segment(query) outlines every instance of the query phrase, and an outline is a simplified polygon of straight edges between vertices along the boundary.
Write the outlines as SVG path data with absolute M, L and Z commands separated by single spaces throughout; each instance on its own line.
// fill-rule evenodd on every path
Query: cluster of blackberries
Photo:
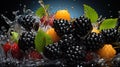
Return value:
M 47 46 L 45 46 L 43 54 L 46 55 L 44 56 L 51 60 L 57 60 L 55 59 L 59 60 L 62 59 L 67 63 L 63 63 L 65 64 L 60 67 L 67 67 L 71 66 L 75 67 L 80 66 L 86 67 L 84 66 L 94 67 L 98 65 L 99 64 L 93 63 L 87 63 L 89 64 L 83 63 L 86 61 L 86 57 L 87 51 L 95 51 L 103 47 L 104 45 L 104 44 L 108 43 L 112 43 L 116 42 L 119 36 L 117 35 L 119 34 L 117 30 L 117 29 L 113 28 L 115 29 L 109 29 L 103 30 L 99 33 L 92 32 L 93 27 L 91 23 L 90 19 L 87 18 L 83 16 L 79 17 L 81 18 L 76 18 L 76 20 L 72 23 L 71 23 L 67 21 L 62 19 L 58 20 L 54 20 L 53 24 L 55 25 L 53 26 L 58 35 L 61 37 L 61 41 L 60 39 L 58 42 L 51 44 Z
M 97 66 L 97 64 L 91 63 L 86 63 L 86 57 L 87 51 L 95 51 L 101 48 L 107 43 L 111 43 L 115 42 L 120 39 L 119 36 L 118 30 L 116 29 L 111 29 L 103 30 L 99 33 L 91 32 L 93 28 L 92 24 L 91 23 L 90 19 L 87 18 L 83 16 L 79 17 L 81 18 L 76 18 L 72 23 L 62 19 L 58 20 L 54 20 L 53 24 L 53 28 L 54 28 L 56 32 L 61 38 L 59 41 L 44 47 L 44 51 L 43 52 L 44 56 L 50 60 L 61 60 L 62 58 L 62 62 L 64 59 L 64 62 L 61 63 L 56 65 L 56 67 L 68 67 L 72 66 L 73 67 L 82 66 L 86 67 L 85 66 L 93 67 Z M 25 51 L 32 47 L 33 48 L 35 48 L 34 40 L 35 38 L 35 33 L 30 30 L 33 29 L 35 21 L 35 18 L 31 15 L 21 15 L 19 19 L 18 18 L 18 23 L 26 29 L 26 31 L 22 33 L 22 34 L 19 39 L 18 44 L 19 47 L 24 51 Z M 91 66 L 91 64 L 94 64 L 94 66 Z M 37 31 L 37 26 L 36 29 Z
M 19 19 L 18 17 L 17 21 L 19 24 L 20 25 L 26 30 L 23 32 L 22 33 L 20 36 L 19 40 L 18 41 L 18 45 L 20 48 L 21 49 L 24 51 L 28 50 L 30 48 L 35 48 L 35 42 L 34 44 L 35 36 L 36 35 L 32 30 L 33 28 L 36 32 L 38 30 L 39 26 L 39 22 L 37 22 L 37 20 L 36 16 L 35 16 L 32 14 L 22 14 L 24 15 L 19 15 Z
M 75 65 L 78 64 L 84 60 L 85 60 L 86 51 L 86 47 L 78 42 L 76 42 L 75 37 L 74 38 L 73 34 L 64 34 L 66 35 L 62 36 L 61 40 L 55 43 L 51 44 L 47 46 L 45 46 L 43 53 L 45 56 L 46 57 L 51 60 L 55 60 L 58 59 L 59 60 L 64 59 L 66 63 L 62 63 L 66 65 L 67 63 L 68 66 L 67 67 L 71 65 Z M 61 66 L 64 67 L 64 65 Z
M 92 29 L 92 25 L 89 19 L 84 17 L 83 15 L 82 18 L 81 16 L 78 20 L 78 18 L 72 23 L 71 23 L 66 20 L 61 19 L 59 20 L 54 20 L 54 23 L 53 21 L 54 26 L 53 26 L 58 35 L 61 37 L 61 41 L 60 39 L 58 42 L 51 44 L 47 46 L 45 46 L 43 53 L 45 56 L 46 57 L 51 60 L 54 60 L 59 59 L 57 60 L 63 59 L 65 61 L 64 65 L 60 66 L 63 67 L 67 67 L 71 66 L 75 67 L 79 66 L 77 65 L 82 66 L 86 64 L 82 62 L 86 61 L 85 60 L 85 59 L 87 52 L 86 45 L 84 45 L 83 41 L 82 43 L 83 39 L 81 38 L 86 37 L 84 36 L 90 33 Z M 94 37 L 98 37 L 97 39 L 100 37 L 101 36 L 96 36 Z M 99 40 L 95 40 L 98 41 L 99 41 Z

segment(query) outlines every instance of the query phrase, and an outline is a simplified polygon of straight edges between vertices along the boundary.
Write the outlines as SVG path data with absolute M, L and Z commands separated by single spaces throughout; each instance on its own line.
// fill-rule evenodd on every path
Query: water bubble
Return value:
M 8 13 L 8 11 L 5 11 L 5 13 Z
M 108 6 L 111 6 L 111 4 L 108 4 Z
M 71 8 L 74 9 L 73 5 Z
M 72 0 L 75 1 L 77 0 Z
M 21 2 L 19 5 L 20 6 L 22 6 Z
M 113 12 L 111 11 L 110 9 L 109 13 Z
M 114 16 L 111 15 L 110 17 L 112 18 Z
M 12 26 L 13 24 L 13 22 L 2 14 L 1 16 L 5 21 L 8 25 Z
M 11 12 L 16 16 L 14 17 L 16 17 L 20 11 L 18 10 L 16 11 Z
M 1 43 L 0 46 L 0 60 L 2 60 L 5 56 L 6 58 L 5 53 L 3 49 Z

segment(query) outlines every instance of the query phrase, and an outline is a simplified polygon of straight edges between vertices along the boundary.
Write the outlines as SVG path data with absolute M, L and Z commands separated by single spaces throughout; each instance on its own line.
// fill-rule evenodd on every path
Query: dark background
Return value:
M 120 4 L 119 0 L 44 0 L 45 4 L 49 4 L 50 5 L 50 9 L 51 13 L 55 13 L 57 10 L 62 9 L 68 9 L 68 10 L 70 13 L 72 18 L 75 17 L 80 17 L 78 16 L 83 15 L 83 4 L 85 4 L 89 5 L 95 9 L 98 13 L 98 14 L 103 16 L 104 17 L 110 18 L 111 17 L 115 18 L 118 17 L 118 12 L 120 9 L 120 5 L 118 4 Z M 34 11 L 35 12 L 40 6 L 38 2 L 38 0 L 1 0 L 0 3 L 0 14 L 3 14 L 11 20 L 13 20 L 14 16 L 12 13 L 13 11 L 20 10 L 20 11 L 22 10 L 24 5 L 28 6 L 26 7 Z M 5 25 L 5 24 L 4 20 L 0 17 L 0 23 L 1 25 Z

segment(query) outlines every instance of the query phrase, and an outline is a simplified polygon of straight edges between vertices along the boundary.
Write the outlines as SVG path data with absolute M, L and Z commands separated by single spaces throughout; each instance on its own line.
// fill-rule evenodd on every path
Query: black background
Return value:
M 96 9 L 98 13 L 104 16 L 105 17 L 114 17 L 112 18 L 117 17 L 118 17 L 118 12 L 120 9 L 120 5 L 118 4 L 120 4 L 119 0 L 82 0 L 84 1 Z M 14 16 L 12 13 L 12 11 L 21 10 L 22 10 L 23 6 L 23 4 L 27 6 L 29 8 L 34 8 L 29 5 L 34 5 L 33 2 L 33 1 L 37 2 L 39 0 L 1 0 L 0 3 L 0 14 L 4 14 L 6 16 L 10 19 L 13 20 Z M 1 25 L 5 25 L 5 24 L 4 20 L 0 17 L 0 23 Z M 49 1 L 51 0 L 47 0 Z M 21 7 L 20 5 L 21 3 Z

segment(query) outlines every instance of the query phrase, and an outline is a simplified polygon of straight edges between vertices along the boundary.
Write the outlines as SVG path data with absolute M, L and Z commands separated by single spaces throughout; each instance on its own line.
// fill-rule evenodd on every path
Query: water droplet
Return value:
M 35 1 L 33 1 L 33 4 L 35 4 Z
M 8 13 L 8 11 L 5 11 L 5 13 Z
M 52 9 L 54 7 L 51 6 L 50 8 Z
M 75 1 L 77 0 L 72 0 Z
M 71 8 L 74 9 L 73 5 Z
M 21 2 L 19 5 L 20 6 L 22 6 Z
M 111 6 L 111 4 L 108 4 L 108 6 Z
M 111 11 L 110 9 L 109 13 L 113 12 Z
M 1 16 L 5 21 L 8 25 L 12 26 L 13 22 L 2 14 Z
M 109 16 L 112 18 L 114 16 Z

